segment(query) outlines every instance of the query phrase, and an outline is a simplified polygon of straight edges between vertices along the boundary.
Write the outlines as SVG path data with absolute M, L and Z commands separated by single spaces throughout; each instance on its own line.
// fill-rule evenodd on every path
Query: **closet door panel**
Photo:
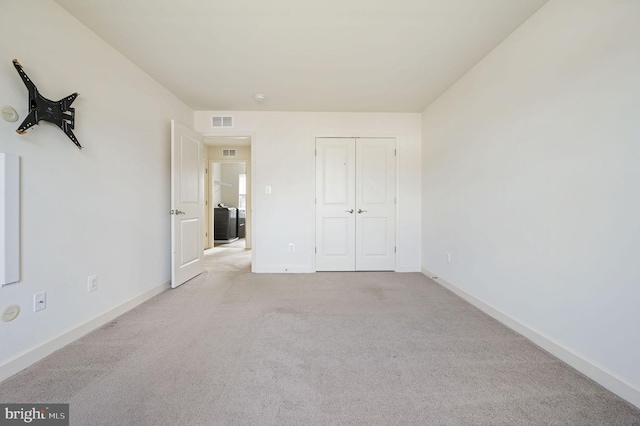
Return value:
M 355 197 L 355 142 L 353 138 L 319 138 L 316 142 L 316 271 L 355 271 L 355 215 L 354 211 Z
M 396 206 L 395 189 L 395 140 L 391 138 L 357 138 L 356 144 L 356 270 L 395 270 L 395 210 Z

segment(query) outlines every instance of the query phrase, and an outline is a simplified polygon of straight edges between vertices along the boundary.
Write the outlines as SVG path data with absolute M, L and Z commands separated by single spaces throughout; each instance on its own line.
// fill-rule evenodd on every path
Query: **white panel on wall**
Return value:
M 0 285 L 12 283 L 19 281 L 19 185 L 19 156 L 12 154 L 0 153 Z

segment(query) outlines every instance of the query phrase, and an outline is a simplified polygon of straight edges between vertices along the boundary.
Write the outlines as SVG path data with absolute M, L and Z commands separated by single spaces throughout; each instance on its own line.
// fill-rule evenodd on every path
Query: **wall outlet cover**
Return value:
M 96 274 L 89 276 L 87 282 L 87 292 L 91 292 L 97 290 L 98 286 L 98 276 L 99 275 Z

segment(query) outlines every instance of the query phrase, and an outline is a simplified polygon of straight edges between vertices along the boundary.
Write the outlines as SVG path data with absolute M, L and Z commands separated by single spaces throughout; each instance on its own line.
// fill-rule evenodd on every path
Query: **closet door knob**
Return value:
M 352 209 L 344 211 L 347 212 L 351 214 L 354 212 L 354 209 Z
M 367 212 L 367 210 L 364 210 L 358 209 L 357 213 L 360 213 L 358 214 L 365 212 Z

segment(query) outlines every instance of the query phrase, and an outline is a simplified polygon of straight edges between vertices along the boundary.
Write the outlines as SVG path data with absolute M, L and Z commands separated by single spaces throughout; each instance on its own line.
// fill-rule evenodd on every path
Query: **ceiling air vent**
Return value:
M 228 128 L 233 127 L 233 117 L 231 116 L 212 116 L 212 127 L 217 128 Z
M 235 157 L 236 155 L 236 149 L 223 149 L 222 152 L 223 157 Z

